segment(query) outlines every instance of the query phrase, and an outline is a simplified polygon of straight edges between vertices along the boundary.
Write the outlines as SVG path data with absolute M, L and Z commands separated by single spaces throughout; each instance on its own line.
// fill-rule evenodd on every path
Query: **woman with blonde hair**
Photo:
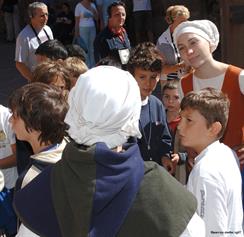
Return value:
M 160 37 L 158 39 L 157 44 L 157 48 L 160 52 L 164 59 L 165 63 L 162 73 L 161 82 L 162 82 L 168 79 L 176 79 L 180 78 L 182 73 L 183 73 L 185 67 L 184 63 L 181 62 L 180 56 L 174 44 L 172 35 L 174 31 L 174 30 L 180 23 L 185 21 L 189 19 L 190 17 L 190 13 L 187 7 L 186 7 L 182 5 L 173 5 L 175 6 L 171 6 L 166 10 L 166 14 L 165 19 L 169 26 L 166 31 L 164 31 Z

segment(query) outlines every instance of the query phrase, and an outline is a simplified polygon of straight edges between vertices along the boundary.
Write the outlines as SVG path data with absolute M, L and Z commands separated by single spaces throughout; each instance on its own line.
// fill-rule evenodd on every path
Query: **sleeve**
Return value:
M 75 17 L 79 17 L 81 13 L 80 10 L 79 3 L 78 3 L 75 8 Z
M 195 195 L 197 199 L 198 203 L 198 213 L 200 217 L 204 220 L 206 228 L 206 236 L 222 236 L 221 232 L 229 231 L 227 228 L 228 220 L 227 215 L 228 217 L 227 197 L 225 189 L 223 184 L 222 184 L 216 180 L 212 180 L 199 176 L 196 184 L 195 191 Z
M 0 169 L 0 192 L 1 192 L 4 186 L 4 177 L 2 172 Z
M 93 2 L 91 5 L 93 9 L 97 12 L 97 9 L 95 4 Z
M 241 93 L 244 95 L 244 70 L 242 70 L 239 76 L 239 84 Z
M 7 138 L 9 141 L 9 142 L 11 145 L 16 143 L 16 140 L 15 135 L 13 131 L 10 123 L 9 120 L 11 116 L 11 114 L 6 107 L 6 110 L 3 112 L 5 113 L 4 118 L 4 123 L 3 125 L 6 132 Z
M 15 57 L 15 61 L 25 63 L 27 62 L 28 54 L 28 41 L 26 36 L 25 38 L 21 35 L 20 34 L 17 38 L 16 43 Z

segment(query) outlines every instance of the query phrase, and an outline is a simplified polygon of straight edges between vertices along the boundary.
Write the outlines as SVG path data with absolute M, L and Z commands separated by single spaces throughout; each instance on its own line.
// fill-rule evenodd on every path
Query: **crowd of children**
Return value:
M 184 77 L 171 78 L 162 84 L 161 99 L 152 95 L 164 71 L 165 57 L 159 47 L 150 42 L 140 43 L 131 49 L 127 63 L 109 55 L 101 59 L 94 68 L 88 69 L 85 62 L 87 58 L 86 54 L 80 46 L 71 44 L 64 46 L 60 41 L 51 39 L 39 45 L 35 53 L 38 64 L 30 74 L 29 83 L 13 92 L 9 99 L 9 108 L 0 105 L 0 235 L 24 237 L 89 236 L 97 237 L 120 236 L 179 236 L 183 237 L 220 236 L 243 236 L 243 196 L 241 172 L 244 161 L 244 113 L 242 108 L 244 103 L 244 70 L 215 60 L 212 54 L 219 42 L 219 33 L 212 21 L 204 20 L 187 21 L 189 15 L 184 6 L 172 8 L 186 11 L 187 15 L 178 15 L 172 18 L 171 25 L 178 16 L 183 17 L 170 32 L 180 65 L 191 69 Z M 78 7 L 81 12 L 85 5 L 94 14 L 82 18 L 94 18 L 95 13 L 90 1 L 85 1 Z M 109 9 L 113 14 L 113 6 L 120 13 L 124 5 L 112 4 Z M 87 30 L 80 23 L 80 16 L 76 23 L 77 30 Z

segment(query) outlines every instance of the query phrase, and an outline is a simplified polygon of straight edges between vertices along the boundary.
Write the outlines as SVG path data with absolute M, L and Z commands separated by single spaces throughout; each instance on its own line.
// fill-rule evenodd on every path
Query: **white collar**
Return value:
M 146 97 L 143 101 L 142 99 L 141 105 L 144 106 L 148 104 L 149 97 Z
M 212 150 L 216 150 L 216 146 L 219 146 L 220 143 L 218 139 L 217 141 L 215 141 L 209 145 L 202 151 L 201 151 L 199 155 L 196 156 L 194 160 L 195 160 L 195 164 L 199 162 L 205 155 L 206 153 Z

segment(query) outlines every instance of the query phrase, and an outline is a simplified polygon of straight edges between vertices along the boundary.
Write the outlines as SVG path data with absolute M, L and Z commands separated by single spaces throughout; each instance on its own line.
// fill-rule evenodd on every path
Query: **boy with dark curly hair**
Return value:
M 127 66 L 127 68 L 136 80 L 140 89 L 141 98 L 142 102 L 141 113 L 139 123 L 139 127 L 142 135 L 142 139 L 138 139 L 138 143 L 142 156 L 145 161 L 154 161 L 161 165 L 164 158 L 168 159 L 171 149 L 172 151 L 171 140 L 171 136 L 167 125 L 165 109 L 161 101 L 151 94 L 155 88 L 159 80 L 160 74 L 162 70 L 163 64 L 162 59 L 160 55 L 156 49 L 154 44 L 149 42 L 145 42 L 137 45 L 132 51 Z

